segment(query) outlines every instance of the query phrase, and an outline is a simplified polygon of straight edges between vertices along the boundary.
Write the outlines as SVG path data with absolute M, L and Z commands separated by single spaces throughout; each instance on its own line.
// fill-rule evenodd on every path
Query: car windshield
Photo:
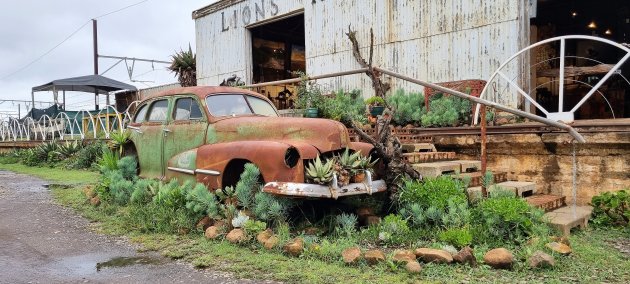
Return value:
M 266 116 L 278 116 L 273 106 L 266 101 L 252 96 L 241 94 L 224 94 L 220 95 L 214 95 L 206 97 L 206 102 L 210 113 L 215 117 L 226 116 L 259 115 Z

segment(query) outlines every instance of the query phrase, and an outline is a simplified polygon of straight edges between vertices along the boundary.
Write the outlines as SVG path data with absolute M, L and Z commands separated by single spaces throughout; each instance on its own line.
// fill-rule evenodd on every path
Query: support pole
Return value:
M 62 93 L 63 95 L 63 99 L 62 97 L 63 101 L 63 109 L 65 112 L 66 108 L 66 99 L 65 90 L 64 89 Z
M 93 35 L 93 54 L 94 70 L 94 74 L 98 76 L 98 50 L 97 29 L 97 23 L 96 19 L 92 19 Z M 98 90 L 95 89 L 95 110 L 99 110 L 98 99 Z
M 34 91 L 32 91 L 31 94 L 32 99 L 31 102 L 32 103 L 31 106 L 31 118 L 34 118 L 34 113 L 33 115 L 35 102 L 34 97 Z
M 486 106 L 482 104 L 480 109 L 481 113 L 481 133 L 480 137 L 481 141 L 481 149 L 480 153 L 481 165 L 481 173 L 483 178 L 486 178 L 487 164 L 487 151 L 486 146 L 487 142 L 486 111 Z M 488 184 L 488 180 L 482 183 L 482 197 L 485 198 L 489 196 L 487 191 L 486 184 Z

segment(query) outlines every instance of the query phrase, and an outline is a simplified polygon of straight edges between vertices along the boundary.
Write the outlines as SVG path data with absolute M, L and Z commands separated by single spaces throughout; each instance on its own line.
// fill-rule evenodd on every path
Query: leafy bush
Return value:
M 252 209 L 255 201 L 255 196 L 256 192 L 260 191 L 260 185 L 259 181 L 260 175 L 260 170 L 253 164 L 249 163 L 244 166 L 244 172 L 240 175 L 240 179 L 235 188 L 235 193 L 238 200 L 240 206 L 245 209 Z
M 520 243 L 530 236 L 541 234 L 546 231 L 546 227 L 542 219 L 544 212 L 539 209 L 532 207 L 522 198 L 510 197 L 495 197 L 483 200 L 473 209 L 473 218 L 475 227 L 474 235 L 478 242 L 494 243 L 500 243 L 504 241 Z
M 468 228 L 451 228 L 444 231 L 440 232 L 438 239 L 443 242 L 445 242 L 459 248 L 466 246 L 471 244 L 473 239 L 472 234 Z
M 594 214 L 593 222 L 598 225 L 628 226 L 630 223 L 630 191 L 628 189 L 615 192 L 606 192 L 592 198 L 591 203 L 593 207 L 593 216 Z
M 387 215 L 379 225 L 379 233 L 378 238 L 383 242 L 393 244 L 399 244 L 404 241 L 405 241 L 411 231 L 407 223 L 407 220 L 403 219 L 400 215 L 392 214 Z
M 454 199 L 449 199 L 446 207 L 442 208 L 435 206 L 430 206 L 425 209 L 419 204 L 416 203 L 408 205 L 400 210 L 399 213 L 408 220 L 410 220 L 414 227 L 429 229 L 432 227 L 453 228 L 458 228 L 468 225 L 471 219 L 472 213 L 467 204 L 455 202 Z
M 277 224 L 284 223 L 288 220 L 288 212 L 295 204 L 294 202 L 288 199 L 278 198 L 274 196 L 267 193 L 262 192 L 258 192 L 255 196 L 254 214 L 256 218 L 265 221 L 269 223 Z
M 458 204 L 467 203 L 467 198 L 464 192 L 464 185 L 462 181 L 446 176 L 442 176 L 435 178 L 427 178 L 421 181 L 408 179 L 403 182 L 403 186 L 400 188 L 398 200 L 399 205 L 402 207 L 413 204 L 417 204 L 425 209 L 433 206 L 439 209 L 444 209 L 448 204 L 450 199 L 453 203 Z
M 359 90 L 354 90 L 348 93 L 340 90 L 338 92 L 332 95 L 332 97 L 325 97 L 316 105 L 320 112 L 319 116 L 321 117 L 339 121 L 345 124 L 349 124 L 350 122 L 355 121 L 362 123 L 366 123 L 365 108 L 365 104 Z
M 207 215 L 211 218 L 221 218 L 223 214 L 220 214 L 219 203 L 217 199 L 216 195 L 210 192 L 205 185 L 201 184 L 197 184 L 192 190 L 187 192 L 186 197 L 186 208 L 196 213 L 199 213 Z
M 393 123 L 397 125 L 404 126 L 410 124 L 418 125 L 420 123 L 422 116 L 425 112 L 424 101 L 424 96 L 420 93 L 408 93 L 407 95 L 403 89 L 400 89 L 387 98 L 388 105 L 392 108 L 393 113 L 392 118 Z
M 98 161 L 102 154 L 105 144 L 101 142 L 93 142 L 88 144 L 78 151 L 68 164 L 67 168 L 78 169 L 87 169 L 91 168 L 94 163 Z
M 431 97 L 431 100 L 429 104 L 429 112 L 421 116 L 421 123 L 423 127 L 433 127 L 456 126 L 463 124 L 470 120 L 471 114 L 471 103 L 467 100 L 452 96 L 445 96 L 437 94 Z
M 348 239 L 349 238 L 356 232 L 356 227 L 358 223 L 358 218 L 356 215 L 352 214 L 343 213 L 335 217 L 337 218 L 336 219 L 338 233 L 341 235 L 345 235 Z
M 244 223 L 243 228 L 248 235 L 256 236 L 259 233 L 265 230 L 267 226 L 268 225 L 264 222 L 249 219 Z

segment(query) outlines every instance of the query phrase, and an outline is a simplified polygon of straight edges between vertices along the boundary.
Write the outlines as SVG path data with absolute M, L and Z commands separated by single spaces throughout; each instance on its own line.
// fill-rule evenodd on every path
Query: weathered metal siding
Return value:
M 370 28 L 374 30 L 374 64 L 431 82 L 439 82 L 469 79 L 487 79 L 501 62 L 520 49 L 519 39 L 522 4 L 512 0 L 476 1 L 442 0 L 347 0 L 345 1 L 321 1 L 305 7 L 307 39 L 306 45 L 307 73 L 318 74 L 342 71 L 359 67 L 352 55 L 350 42 L 345 34 L 348 30 L 348 26 L 357 31 L 357 39 L 362 46 L 361 51 L 367 59 Z M 371 95 L 371 87 L 368 77 L 361 75 L 354 75 L 320 82 L 343 88 L 358 88 L 366 91 L 365 97 Z M 391 80 L 393 88 L 421 91 L 421 87 L 396 80 Z M 512 105 L 516 103 L 513 98 L 503 98 L 503 102 Z M 509 73 L 515 76 L 516 72 Z
M 138 90 L 138 100 L 143 100 L 147 98 L 163 91 L 169 90 L 181 87 L 182 86 L 178 83 L 171 83 L 173 84 L 169 84 L 146 88 Z
M 364 0 L 345 0 L 307 1 L 273 0 L 280 10 L 278 16 L 303 8 L 305 16 L 306 52 L 307 73 L 315 75 L 349 70 L 359 67 L 352 55 L 350 42 L 345 34 L 349 25 L 357 32 L 357 39 L 362 46 L 361 50 L 367 58 L 369 42 L 369 30 L 373 27 L 375 37 L 374 64 L 392 70 L 431 82 L 440 82 L 470 79 L 487 79 L 502 62 L 524 46 L 521 36 L 526 25 L 525 0 Z M 251 83 L 251 41 L 248 30 L 241 24 L 222 32 L 222 11 L 225 15 L 250 7 L 264 0 L 232 0 L 233 5 L 196 19 L 198 79 L 200 84 L 217 84 L 230 75 L 236 74 Z M 368 78 L 361 74 L 319 81 L 331 88 L 362 89 L 365 96 L 371 96 L 371 85 Z M 422 91 L 421 87 L 396 80 L 391 80 L 393 88 L 402 88 L 412 91 Z M 521 66 L 514 64 L 507 73 L 512 77 L 516 77 Z M 516 106 L 516 98 L 502 98 L 500 102 Z
M 235 74 L 247 82 L 251 82 L 252 73 L 251 68 L 251 36 L 249 30 L 245 27 L 274 18 L 279 18 L 289 13 L 302 9 L 304 0 L 225 0 L 218 3 L 227 2 L 232 2 L 233 5 L 214 10 L 210 14 L 195 19 L 198 85 L 217 85 L 227 78 Z

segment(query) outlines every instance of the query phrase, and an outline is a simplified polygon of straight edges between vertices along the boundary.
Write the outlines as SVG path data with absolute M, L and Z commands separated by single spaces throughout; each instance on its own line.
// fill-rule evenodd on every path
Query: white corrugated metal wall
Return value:
M 369 30 L 373 27 L 375 39 L 374 64 L 414 77 L 433 82 L 440 82 L 471 79 L 487 79 L 502 62 L 528 43 L 519 39 L 525 31 L 524 27 L 526 5 L 525 0 L 491 0 L 347 0 L 305 1 L 273 0 L 279 10 L 276 16 L 304 8 L 305 15 L 306 53 L 307 73 L 314 75 L 356 69 L 358 65 L 352 55 L 350 42 L 345 34 L 349 25 L 357 32 L 357 38 L 362 47 L 362 52 L 367 56 L 369 41 Z M 251 52 L 249 32 L 241 22 L 234 28 L 222 32 L 222 12 L 224 18 L 235 11 L 243 11 L 244 7 L 254 7 L 258 2 L 270 6 L 270 0 L 244 0 L 196 20 L 198 75 L 200 84 L 217 84 L 230 75 L 236 74 L 250 82 L 251 74 Z M 319 81 L 332 88 L 361 89 L 366 97 L 371 94 L 371 85 L 368 78 L 362 74 Z M 419 86 L 407 84 L 398 80 L 390 80 L 394 89 L 423 90 Z M 500 102 L 514 106 L 518 103 L 515 98 L 502 98 Z M 508 75 L 515 78 L 521 66 L 510 67 Z

